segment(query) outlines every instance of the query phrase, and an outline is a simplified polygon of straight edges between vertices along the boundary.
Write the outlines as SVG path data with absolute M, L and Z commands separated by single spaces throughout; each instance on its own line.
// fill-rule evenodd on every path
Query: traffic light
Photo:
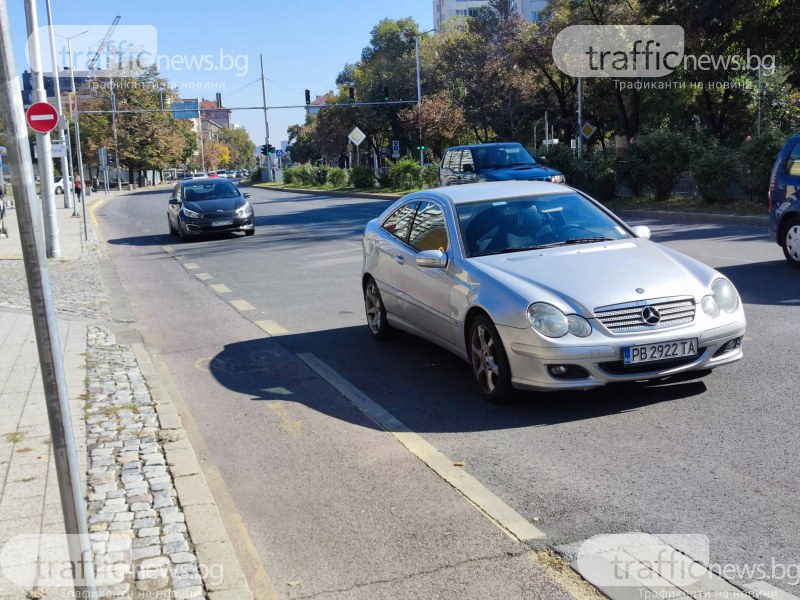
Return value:
M 418 145 L 417 147 L 416 145 L 416 150 L 420 151 L 421 150 L 425 150 L 425 146 L 423 145 Z
M 389 95 L 389 88 L 388 86 L 384 86 L 383 90 L 384 96 L 383 100 L 388 102 L 390 98 Z
M 310 90 L 306 89 L 305 92 L 305 104 L 307 105 L 311 105 Z
M 268 153 L 267 145 L 261 145 L 260 148 L 260 154 L 265 155 L 265 157 Z
M 354 88 L 355 87 L 349 87 L 349 102 L 351 103 L 355 103 Z
M 267 153 L 268 155 L 272 155 L 274 153 L 275 149 L 273 145 L 269 144 L 267 147 Z

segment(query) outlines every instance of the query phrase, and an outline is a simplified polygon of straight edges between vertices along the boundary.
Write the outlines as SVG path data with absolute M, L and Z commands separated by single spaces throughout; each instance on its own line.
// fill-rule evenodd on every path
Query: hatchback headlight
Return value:
M 547 177 L 547 181 L 554 183 L 558 183 L 562 184 L 565 183 L 565 177 L 562 173 L 558 175 L 554 175 Z
M 529 306 L 527 313 L 528 318 L 533 328 L 546 337 L 559 338 L 569 333 L 579 337 L 587 337 L 592 331 L 591 324 L 585 319 L 578 315 L 566 315 L 559 309 L 549 304 L 543 303 L 536 303 Z
M 192 218 L 202 218 L 202 214 L 188 209 L 184 206 L 181 210 L 183 214 L 187 217 Z
M 236 215 L 239 216 L 244 216 L 249 214 L 252 210 L 252 208 L 248 201 L 243 206 L 239 207 L 236 211 Z
M 718 278 L 711 284 L 711 294 L 703 297 L 701 304 L 704 311 L 707 315 L 713 318 L 717 317 L 721 311 L 731 313 L 738 309 L 739 303 L 738 293 L 733 285 L 729 280 L 722 278 Z

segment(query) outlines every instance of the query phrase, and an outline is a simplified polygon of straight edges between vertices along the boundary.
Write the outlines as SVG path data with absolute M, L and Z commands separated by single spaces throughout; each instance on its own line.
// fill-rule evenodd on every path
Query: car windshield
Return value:
M 194 182 L 183 186 L 184 201 L 195 202 L 201 202 L 209 200 L 213 200 L 231 198 L 235 198 L 239 196 L 239 191 L 231 182 L 224 181 L 204 182 Z
M 629 238 L 633 237 L 625 228 L 593 203 L 577 193 L 563 193 L 496 201 L 490 201 L 457 205 L 457 214 L 467 257 L 473 257 L 576 244 L 581 244 Z
M 500 144 L 489 146 L 472 148 L 473 159 L 477 168 L 492 168 L 522 166 L 537 166 L 536 162 L 523 146 L 519 144 Z

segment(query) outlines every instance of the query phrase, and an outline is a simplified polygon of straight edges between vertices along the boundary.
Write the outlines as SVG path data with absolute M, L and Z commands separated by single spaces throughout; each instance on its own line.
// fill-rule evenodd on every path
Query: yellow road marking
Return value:
M 184 266 L 185 268 L 190 270 L 199 269 L 199 265 L 198 265 L 194 263 L 184 263 Z
M 199 279 L 203 281 L 210 280 L 208 279 L 213 279 L 213 276 L 207 273 L 199 273 L 195 276 Z
M 238 299 L 234 300 L 231 300 L 230 303 L 234 308 L 240 311 L 247 311 L 256 310 L 256 308 L 248 302 L 242 299 Z
M 296 437 L 300 436 L 302 432 L 302 421 L 291 418 L 283 402 L 279 400 L 270 400 L 265 403 L 267 407 L 279 417 L 281 428 Z
M 280 335 L 288 333 L 288 331 L 275 322 L 270 320 L 261 320 L 254 323 L 268 334 L 272 336 L 273 335 Z
M 89 214 L 95 227 L 99 232 L 99 225 L 95 213 L 95 211 L 103 205 L 110 198 L 106 197 L 94 202 L 89 209 Z
M 231 293 L 232 290 L 229 288 L 224 284 L 210 284 L 210 288 L 218 293 Z
M 458 491 L 490 520 L 511 537 L 522 541 L 546 538 L 545 534 L 505 503 L 462 467 L 455 467 L 450 459 L 422 437 L 411 430 L 385 409 L 361 391 L 312 353 L 298 353 L 298 357 L 367 416 L 391 435 L 407 449 Z

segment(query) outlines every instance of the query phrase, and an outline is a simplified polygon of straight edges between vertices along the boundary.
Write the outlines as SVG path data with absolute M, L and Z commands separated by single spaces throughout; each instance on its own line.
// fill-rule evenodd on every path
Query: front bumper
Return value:
M 218 233 L 226 233 L 249 230 L 254 228 L 254 214 L 252 214 L 242 217 L 224 217 L 219 219 L 195 218 L 181 217 L 181 224 L 185 232 L 189 235 L 204 235 Z M 230 224 L 224 225 L 213 225 L 214 221 L 220 221 L 225 220 L 230 221 Z
M 497 326 L 511 367 L 512 383 L 515 388 L 537 390 L 588 389 L 612 383 L 656 379 L 687 372 L 707 370 L 738 361 L 744 356 L 742 349 L 746 327 L 746 323 L 741 309 L 732 316 L 741 316 L 716 327 L 704 328 L 697 324 L 687 327 L 676 327 L 643 336 L 593 336 L 584 339 L 585 344 L 538 346 L 532 330 Z M 626 366 L 623 361 L 623 347 L 642 344 L 661 343 L 690 338 L 698 338 L 698 354 L 694 356 Z M 567 379 L 554 377 L 547 368 L 555 365 L 567 365 L 583 368 L 588 376 Z M 726 352 L 720 352 L 723 346 L 732 340 L 741 340 L 736 347 Z

